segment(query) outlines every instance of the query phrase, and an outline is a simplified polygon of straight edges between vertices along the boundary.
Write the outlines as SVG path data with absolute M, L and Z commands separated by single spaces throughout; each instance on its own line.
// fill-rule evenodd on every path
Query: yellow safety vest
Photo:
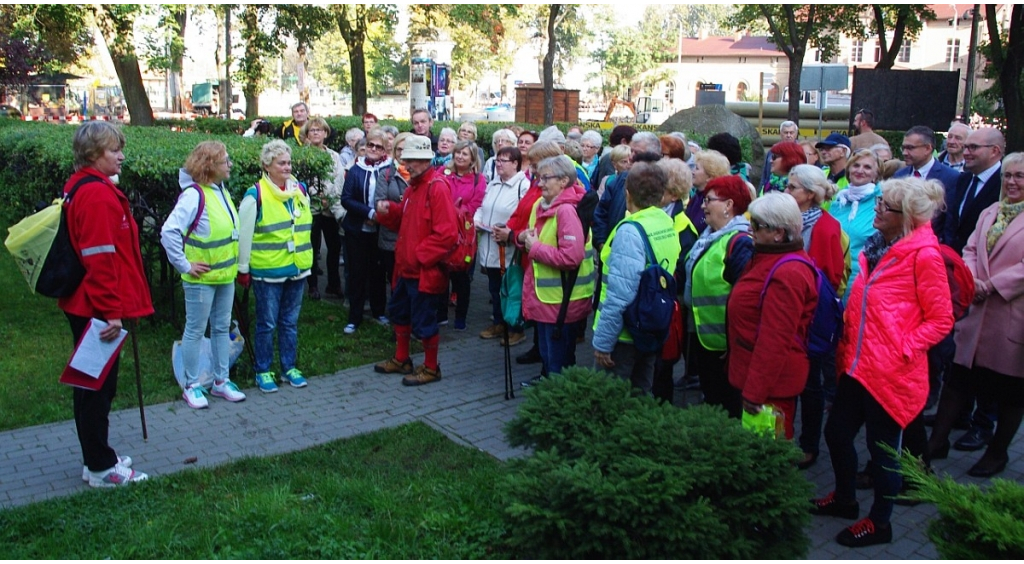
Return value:
M 234 282 L 237 272 L 238 246 L 238 213 L 230 197 L 225 191 L 208 186 L 198 186 L 204 195 L 205 207 L 210 226 L 210 235 L 201 238 L 194 232 L 190 234 L 184 245 L 185 258 L 191 263 L 202 262 L 209 265 L 210 270 L 198 278 L 189 274 L 182 275 L 183 280 L 190 283 L 218 285 Z
M 650 207 L 627 216 L 619 222 L 611 232 L 608 239 L 601 252 L 602 272 L 602 278 L 606 280 L 609 270 L 609 258 L 611 254 L 612 244 L 619 227 L 628 222 L 639 223 L 645 230 L 656 259 L 670 273 L 674 272 L 680 255 L 681 249 L 675 223 L 660 207 Z M 599 304 L 593 327 L 597 329 L 607 292 L 607 284 L 602 284 Z M 617 338 L 620 342 L 633 343 L 632 337 L 624 327 Z
M 542 303 L 553 304 L 561 304 L 563 296 L 561 274 L 565 271 L 532 260 L 536 294 Z M 584 257 L 579 269 L 578 275 L 570 296 L 570 301 L 592 297 L 595 289 L 594 253 L 589 232 L 585 234 Z M 540 242 L 557 248 L 559 242 L 557 232 L 557 215 L 553 215 L 545 224 L 538 236 Z M 532 229 L 536 228 L 537 214 L 542 199 L 538 199 L 534 205 L 528 225 Z
M 263 176 L 255 188 L 260 192 L 261 214 L 256 223 L 250 262 L 250 273 L 257 278 L 282 278 L 295 276 L 312 267 L 313 259 L 311 240 L 312 213 L 309 206 L 308 199 L 295 197 L 285 202 L 279 202 L 273 192 L 281 190 Z
M 725 279 L 725 263 L 731 239 L 736 233 L 730 233 L 720 238 L 699 258 L 693 269 L 691 284 L 692 294 L 692 308 L 699 341 L 706 349 L 714 351 L 725 351 L 727 346 L 726 325 L 726 306 L 732 287 Z

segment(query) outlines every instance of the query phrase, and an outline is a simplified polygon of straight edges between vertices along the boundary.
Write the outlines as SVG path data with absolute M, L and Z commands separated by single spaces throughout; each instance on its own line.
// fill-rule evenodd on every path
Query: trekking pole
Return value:
M 514 399 L 514 388 L 512 380 L 511 351 L 511 345 L 508 324 L 503 318 L 501 321 L 503 327 L 504 339 L 504 353 L 505 400 Z M 499 265 L 500 274 L 503 279 L 506 272 L 505 259 L 506 254 L 504 245 L 499 245 Z
M 148 432 L 144 410 L 141 376 L 141 372 L 137 333 L 138 331 L 138 321 L 133 319 L 129 321 L 132 328 L 131 332 L 132 339 L 133 355 L 135 367 L 137 390 L 137 397 L 139 406 L 142 429 L 143 437 L 144 441 L 148 441 Z
M 253 345 L 250 339 L 248 309 L 249 288 L 245 287 L 243 291 L 243 297 L 241 303 L 239 303 L 237 292 L 234 294 L 233 306 L 236 319 L 238 320 L 239 330 L 245 342 L 245 348 L 249 358 L 251 366 L 255 372 L 255 358 Z

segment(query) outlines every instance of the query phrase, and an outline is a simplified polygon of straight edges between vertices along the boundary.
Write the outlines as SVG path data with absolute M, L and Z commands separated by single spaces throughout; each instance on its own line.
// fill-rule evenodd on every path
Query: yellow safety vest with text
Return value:
M 553 304 L 561 304 L 563 295 L 561 276 L 564 271 L 557 268 L 542 264 L 536 261 L 532 261 L 536 294 L 542 303 Z M 595 286 L 594 253 L 589 233 L 584 233 L 585 241 L 584 249 L 585 253 L 576 281 L 570 296 L 570 301 L 593 297 Z M 538 236 L 540 242 L 554 247 L 558 247 L 557 215 L 553 215 L 545 224 Z M 543 200 L 538 199 L 533 208 L 529 222 L 530 229 L 535 229 L 538 209 Z
M 210 270 L 198 278 L 189 274 L 182 275 L 183 280 L 190 283 L 216 285 L 232 283 L 237 275 L 238 249 L 238 213 L 227 192 L 210 186 L 197 186 L 204 196 L 205 208 L 210 226 L 210 235 L 201 238 L 193 231 L 184 242 L 185 257 L 191 263 L 201 262 L 209 265 Z
M 284 202 L 278 201 L 273 191 L 280 191 L 264 176 L 255 188 L 261 192 L 258 196 L 261 203 L 261 214 L 255 226 L 250 263 L 250 273 L 255 278 L 282 278 L 295 276 L 312 267 L 313 255 L 311 240 L 312 215 L 307 198 L 294 197 Z

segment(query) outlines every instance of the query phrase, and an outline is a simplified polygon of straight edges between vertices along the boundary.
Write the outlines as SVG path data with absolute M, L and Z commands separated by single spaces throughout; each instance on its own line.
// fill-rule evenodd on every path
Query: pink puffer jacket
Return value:
M 845 314 L 844 335 L 837 352 L 837 366 L 841 374 L 848 374 L 861 383 L 895 421 L 904 428 L 919 414 L 925 404 L 928 392 L 928 371 L 927 350 L 949 333 L 953 326 L 952 304 L 945 269 L 936 238 L 929 224 L 925 224 L 895 244 L 880 260 L 874 270 L 868 273 L 866 256 L 860 255 L 860 272 L 854 282 Z

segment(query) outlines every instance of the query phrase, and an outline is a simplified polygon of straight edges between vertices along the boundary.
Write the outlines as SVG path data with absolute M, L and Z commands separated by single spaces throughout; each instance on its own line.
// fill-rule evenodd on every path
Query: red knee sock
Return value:
M 435 370 L 438 368 L 438 354 L 439 334 L 422 340 L 425 354 L 424 365 L 428 368 Z
M 395 359 L 400 362 L 404 362 L 410 358 L 409 349 L 410 351 L 411 325 L 393 325 L 396 336 L 396 346 Z

